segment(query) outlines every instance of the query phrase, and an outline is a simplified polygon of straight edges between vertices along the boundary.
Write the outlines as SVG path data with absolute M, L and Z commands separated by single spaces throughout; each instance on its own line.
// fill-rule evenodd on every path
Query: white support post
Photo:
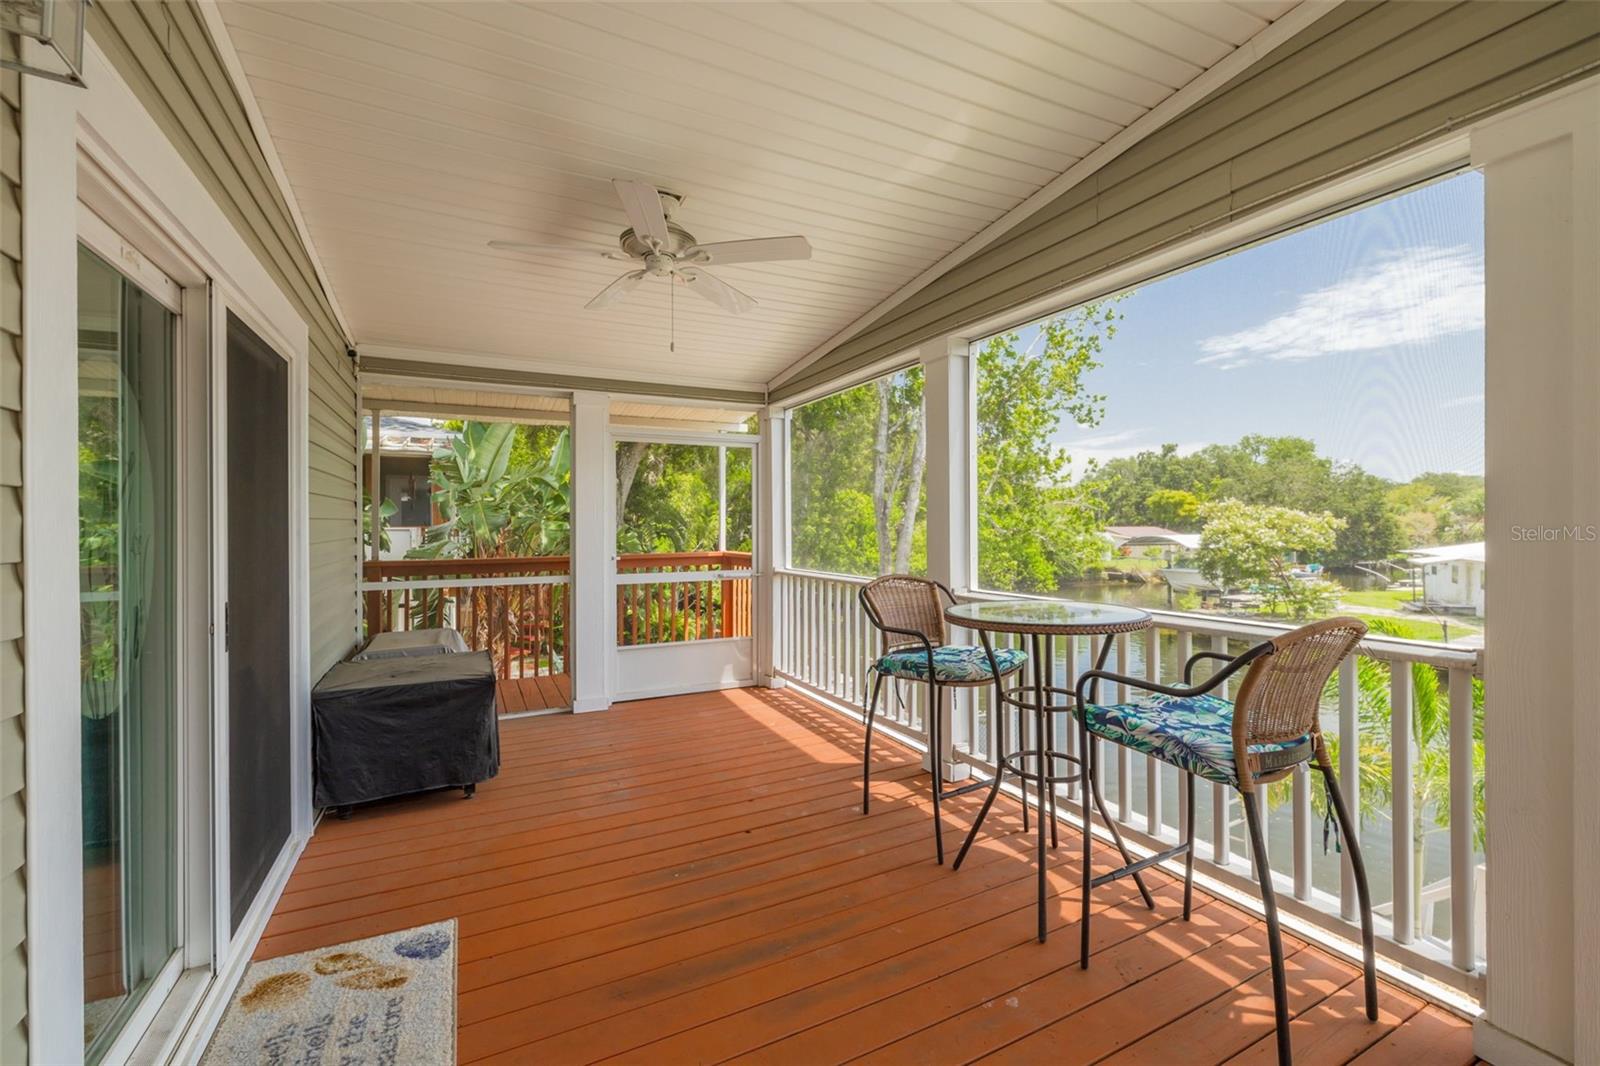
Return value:
M 1492 1062 L 1596 1062 L 1600 1054 L 1600 911 L 1593 899 L 1600 877 L 1600 803 L 1594 790 L 1596 705 L 1593 671 L 1600 615 L 1600 358 L 1600 81 L 1593 78 L 1484 123 L 1471 132 L 1472 161 L 1483 170 L 1485 194 L 1485 471 L 1488 490 L 1487 555 L 1494 563 L 1492 646 L 1485 656 L 1486 835 L 1489 849 L 1486 912 L 1487 990 L 1474 1039 L 1478 1055 Z
M 761 439 L 757 449 L 755 485 L 757 493 L 754 538 L 752 602 L 754 674 L 757 681 L 773 689 L 784 686 L 777 674 L 777 648 L 792 648 L 793 635 L 784 630 L 785 605 L 778 600 L 791 586 L 778 582 L 775 570 L 788 564 L 788 478 L 789 410 L 769 407 L 760 414 Z
M 383 497 L 381 477 L 381 411 L 375 407 L 369 411 L 371 422 L 371 452 L 369 497 L 370 501 L 368 517 L 370 544 L 370 559 L 375 562 L 381 560 L 381 536 L 382 530 L 381 507 Z
M 615 493 L 615 464 L 609 432 L 610 395 L 580 390 L 572 395 L 572 435 L 573 452 L 571 520 L 571 612 L 569 637 L 574 713 L 608 709 L 615 686 L 613 645 L 615 636 L 615 535 L 612 524 Z
M 964 338 L 942 337 L 922 345 L 917 352 L 923 369 L 926 469 L 927 556 L 929 576 L 960 592 L 972 587 L 973 517 L 972 471 L 974 462 L 969 344 Z M 971 774 L 969 765 L 955 762 L 954 748 L 971 746 L 972 738 L 968 735 L 970 690 L 960 690 L 953 700 L 929 712 L 948 715 L 942 734 L 946 781 L 959 780 Z
M 975 574 L 970 573 L 974 549 L 971 534 L 974 527 L 972 481 L 974 459 L 969 344 L 965 339 L 946 337 L 925 344 L 918 350 L 924 376 L 924 413 L 926 421 L 926 491 L 928 575 L 960 592 L 972 587 Z

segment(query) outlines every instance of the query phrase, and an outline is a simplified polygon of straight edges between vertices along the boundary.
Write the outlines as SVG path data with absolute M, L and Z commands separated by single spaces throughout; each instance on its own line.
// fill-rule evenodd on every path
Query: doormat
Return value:
M 456 1007 L 456 932 L 454 918 L 439 923 L 358 940 L 327 948 L 251 963 L 202 1059 L 203 1066 L 270 1066 L 323 1063 L 332 1066 L 378 1066 L 382 1064 L 445 1066 L 455 1063 Z

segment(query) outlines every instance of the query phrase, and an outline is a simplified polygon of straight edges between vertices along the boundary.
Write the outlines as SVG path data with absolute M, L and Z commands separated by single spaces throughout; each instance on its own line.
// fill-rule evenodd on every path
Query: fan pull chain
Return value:
M 675 353 L 675 295 L 677 279 L 675 274 L 669 276 L 669 353 Z

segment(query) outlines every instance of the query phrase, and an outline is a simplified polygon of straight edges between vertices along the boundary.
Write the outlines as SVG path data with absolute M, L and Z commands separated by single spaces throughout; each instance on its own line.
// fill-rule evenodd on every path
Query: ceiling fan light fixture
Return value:
M 619 236 L 617 250 L 594 250 L 562 245 L 547 245 L 495 240 L 488 244 L 497 250 L 537 254 L 595 256 L 637 264 L 637 268 L 612 281 L 584 306 L 589 309 L 602 309 L 623 300 L 645 277 L 667 278 L 687 285 L 703 298 L 737 315 L 757 308 L 757 300 L 703 270 L 704 266 L 809 259 L 813 250 L 805 237 L 796 235 L 760 238 L 701 244 L 671 217 L 684 198 L 638 180 L 613 179 L 612 184 L 630 224 Z

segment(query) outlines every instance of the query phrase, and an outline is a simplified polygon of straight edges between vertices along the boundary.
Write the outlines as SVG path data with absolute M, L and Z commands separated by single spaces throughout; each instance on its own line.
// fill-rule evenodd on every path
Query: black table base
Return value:
M 1074 691 L 1044 683 L 1054 666 L 1052 642 L 1046 634 L 1029 634 L 1033 682 L 1007 688 L 997 682 L 994 727 L 997 768 L 987 797 L 952 866 L 958 870 L 976 838 L 1007 774 L 1019 780 L 1023 804 L 1024 832 L 1028 832 L 1028 792 L 1030 783 L 1039 791 L 1037 939 L 1041 944 L 1047 940 L 1047 886 L 1046 882 L 1047 828 L 1049 848 L 1057 847 L 1056 787 L 1079 782 L 1088 791 L 1123 859 L 1125 867 L 1118 876 L 1133 876 L 1146 905 L 1153 910 L 1155 901 L 1139 872 L 1152 863 L 1136 863 L 1127 849 L 1115 822 L 1110 818 L 1096 779 L 1088 771 L 1092 740 L 1079 722 L 1083 756 L 1055 749 L 1054 715 L 1062 713 L 1078 716 Z M 1018 750 L 1001 754 L 1004 734 L 1003 721 L 1010 709 L 1018 711 Z M 1023 723 L 1028 713 L 1035 715 L 1035 749 L 1027 749 Z M 1106 634 L 1095 668 L 1104 668 L 1114 637 Z M 988 631 L 978 630 L 987 654 L 993 657 Z M 1092 829 L 1086 816 L 1082 829 L 1087 839 Z M 1057 773 L 1057 762 L 1069 764 Z

